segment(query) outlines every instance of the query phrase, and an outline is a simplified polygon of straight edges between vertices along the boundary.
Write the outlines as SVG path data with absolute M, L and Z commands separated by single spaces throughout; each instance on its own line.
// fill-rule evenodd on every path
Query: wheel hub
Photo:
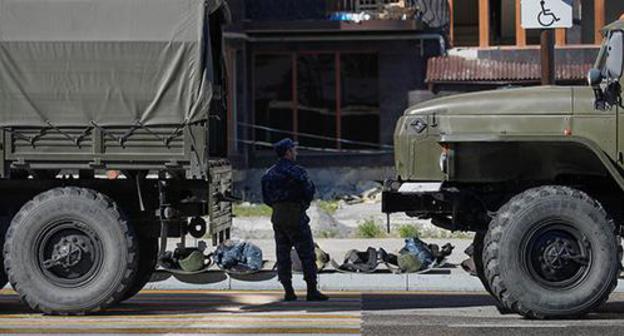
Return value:
M 542 263 L 541 268 L 546 274 L 551 276 L 548 278 L 556 279 L 557 273 L 563 270 L 567 267 L 574 267 L 577 265 L 587 265 L 587 258 L 580 255 L 577 249 L 573 247 L 574 242 L 569 239 L 559 237 L 553 240 L 549 240 L 540 259 Z
M 546 286 L 556 288 L 565 288 L 574 285 L 583 279 L 589 267 L 590 255 L 590 247 L 586 237 L 582 236 L 575 228 L 566 225 L 550 223 L 542 226 L 533 232 L 525 245 L 523 253 L 526 265 L 531 276 L 539 282 Z
M 103 255 L 103 248 L 96 234 L 79 221 L 68 221 L 66 222 L 52 224 L 48 230 L 41 235 L 35 247 L 38 251 L 38 258 L 41 271 L 48 280 L 56 285 L 67 287 L 77 287 L 86 283 L 95 275 L 102 265 Z
M 71 235 L 61 239 L 59 243 L 55 244 L 51 259 L 45 260 L 43 265 L 47 270 L 55 266 L 59 266 L 66 269 L 74 266 L 81 262 L 85 254 L 89 254 L 91 250 L 88 245 L 88 241 L 84 236 L 76 235 Z

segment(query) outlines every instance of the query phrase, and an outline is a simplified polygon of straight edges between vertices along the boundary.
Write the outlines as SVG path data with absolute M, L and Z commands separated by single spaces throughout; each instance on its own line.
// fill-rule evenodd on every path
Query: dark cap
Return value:
M 283 157 L 288 150 L 293 148 L 297 145 L 296 144 L 293 140 L 289 138 L 285 138 L 274 144 L 274 148 L 276 153 L 279 157 Z

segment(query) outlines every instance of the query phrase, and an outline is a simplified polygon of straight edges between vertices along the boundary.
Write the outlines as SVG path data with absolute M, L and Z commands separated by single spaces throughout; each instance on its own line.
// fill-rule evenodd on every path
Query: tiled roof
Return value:
M 451 82 L 455 83 L 460 82 L 464 83 L 495 82 L 516 82 L 539 81 L 541 77 L 541 68 L 540 64 L 508 62 L 485 59 L 468 59 L 457 56 L 447 56 L 445 57 L 436 57 L 428 59 L 427 76 L 426 81 L 429 83 L 447 83 Z M 570 81 L 583 80 L 593 64 L 556 64 L 556 79 L 559 81 Z

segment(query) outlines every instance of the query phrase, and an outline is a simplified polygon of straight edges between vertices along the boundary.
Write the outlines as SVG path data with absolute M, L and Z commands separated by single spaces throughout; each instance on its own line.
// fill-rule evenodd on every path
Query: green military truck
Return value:
M 385 183 L 382 206 L 384 213 L 404 212 L 410 216 L 432 220 L 433 224 L 444 229 L 475 232 L 474 255 L 478 275 L 485 287 L 497 300 L 500 308 L 531 318 L 566 318 L 583 315 L 605 302 L 616 286 L 621 269 L 622 250 L 620 240 L 624 230 L 624 110 L 620 83 L 624 65 L 624 21 L 618 21 L 604 28 L 605 39 L 595 65 L 589 74 L 590 87 L 550 86 L 489 91 L 438 98 L 409 108 L 396 126 L 395 141 L 397 179 Z
M 185 272 L 162 262 L 161 257 L 166 254 L 166 237 L 206 237 L 214 244 L 229 238 L 231 221 L 231 167 L 227 160 L 226 110 L 224 93 L 225 75 L 222 53 L 222 26 L 229 18 L 229 11 L 223 0 L 84 0 L 78 1 L 0 0 L 0 216 L 3 268 L 0 272 L 0 288 L 9 281 L 22 300 L 35 310 L 55 314 L 82 314 L 99 310 L 133 296 L 146 284 L 158 264 L 165 270 Z M 181 244 L 178 254 L 186 251 Z

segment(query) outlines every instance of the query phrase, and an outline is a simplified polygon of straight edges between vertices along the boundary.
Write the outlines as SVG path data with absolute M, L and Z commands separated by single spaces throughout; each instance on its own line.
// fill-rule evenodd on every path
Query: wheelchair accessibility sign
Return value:
M 571 28 L 573 25 L 572 15 L 573 17 L 573 0 L 521 0 L 521 9 L 522 27 L 526 29 L 543 29 L 566 28 Z

